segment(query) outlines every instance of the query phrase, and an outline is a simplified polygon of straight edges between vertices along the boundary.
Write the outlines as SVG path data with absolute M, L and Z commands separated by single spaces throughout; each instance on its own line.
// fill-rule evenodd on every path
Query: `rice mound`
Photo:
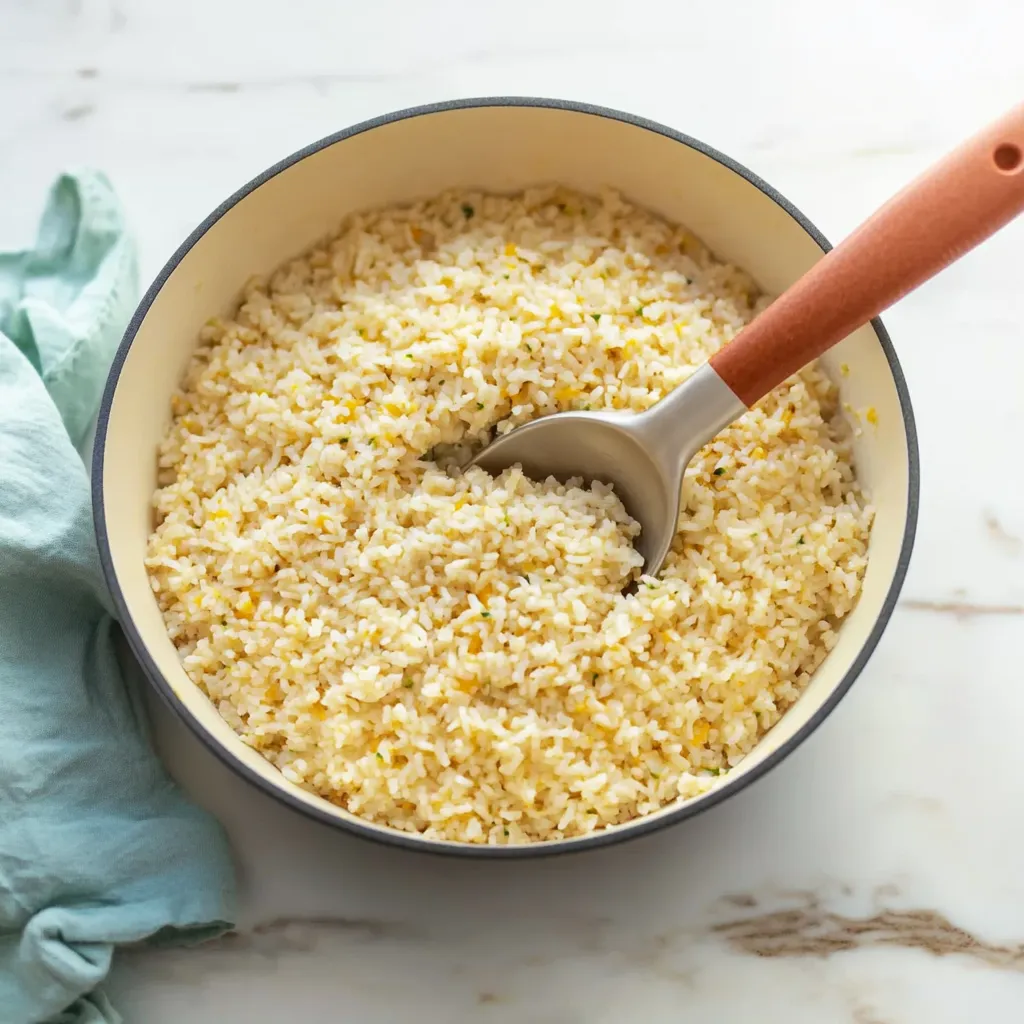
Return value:
M 680 383 L 752 318 L 764 301 L 747 275 L 716 260 L 691 234 L 609 193 L 593 198 L 551 187 L 509 197 L 451 192 L 413 206 L 354 215 L 337 237 L 248 286 L 233 321 L 210 320 L 172 409 L 172 424 L 160 449 L 156 520 L 146 559 L 152 587 L 185 669 L 235 731 L 292 781 L 368 820 L 429 837 L 473 843 L 522 843 L 582 835 L 702 793 L 745 756 L 798 696 L 835 641 L 838 623 L 856 603 L 864 571 L 872 512 L 854 477 L 848 431 L 833 384 L 813 366 L 792 378 L 699 453 L 687 473 L 679 533 L 662 575 L 623 595 L 641 563 L 631 544 L 638 529 L 609 488 L 453 469 L 492 433 L 565 408 L 645 409 Z

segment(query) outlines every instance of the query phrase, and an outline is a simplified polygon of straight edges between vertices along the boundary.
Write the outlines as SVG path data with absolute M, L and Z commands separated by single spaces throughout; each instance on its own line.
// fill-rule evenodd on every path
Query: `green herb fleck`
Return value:
M 599 673 L 595 671 L 596 672 L 592 672 L 592 682 L 596 682 L 599 678 Z
M 590 315 L 595 322 L 599 322 L 601 315 L 600 313 L 594 313 Z
M 797 541 L 797 545 L 804 545 L 805 542 L 802 534 L 801 536 L 799 536 Z
M 503 830 L 503 834 L 506 838 L 507 837 L 511 834 L 508 828 L 504 828 Z
M 410 689 L 413 687 L 413 682 L 410 678 L 405 678 L 402 684 L 403 688 Z
M 727 470 L 723 467 L 719 467 L 714 470 L 714 476 L 722 476 Z
M 721 775 L 722 769 L 717 767 L 710 767 L 705 770 L 712 776 L 716 776 Z
M 503 517 L 505 524 L 510 524 L 510 519 L 509 514 L 506 509 L 503 514 Z
M 503 279 L 507 281 L 508 279 L 509 281 L 509 274 L 505 273 L 507 274 L 503 274 Z
M 412 353 L 405 353 L 405 358 L 410 359 L 414 358 Z
M 384 760 L 383 755 L 379 752 L 377 752 L 375 756 L 379 760 L 383 761 Z
M 645 307 L 644 305 L 640 305 L 637 310 L 637 316 L 641 317 L 644 315 Z
M 491 618 L 491 613 L 486 611 L 482 611 L 481 614 L 482 618 L 488 619 Z
M 461 208 L 464 215 L 467 220 L 473 217 L 475 212 L 474 208 L 468 204 L 463 204 Z
M 480 402 L 476 402 L 476 406 L 478 410 L 483 410 L 484 408 L 484 403 Z

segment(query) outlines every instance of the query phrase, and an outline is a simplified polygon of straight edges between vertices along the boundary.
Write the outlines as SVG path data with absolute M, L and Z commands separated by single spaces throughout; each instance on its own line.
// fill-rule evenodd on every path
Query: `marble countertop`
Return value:
M 1020 1019 L 1024 1011 L 1024 745 L 1015 734 L 1024 717 L 1024 460 L 1024 220 L 895 308 L 886 319 L 907 375 L 918 418 L 923 464 L 922 505 L 916 554 L 900 605 L 874 658 L 848 697 L 812 739 L 767 778 L 701 818 L 645 840 L 580 856 L 528 863 L 466 863 L 373 847 L 299 818 L 230 775 L 160 708 L 154 708 L 161 748 L 176 777 L 227 824 L 241 867 L 243 907 L 238 933 L 195 950 L 123 953 L 117 960 L 110 993 L 131 1024 L 408 1021 L 549 1024 L 704 1021 L 720 1024 L 947 1024 Z M 384 0 L 360 5 L 329 0 L 0 0 L 0 230 L 5 240 L 29 234 L 49 179 L 68 163 L 90 162 L 109 171 L 138 229 L 147 278 L 218 201 L 260 169 L 304 143 L 363 118 L 412 104 L 465 95 L 534 94 L 583 99 L 647 115 L 710 142 L 765 176 L 835 239 L 941 151 L 1024 95 L 1024 6 L 1009 0 L 872 0 L 842 5 L 800 0 L 473 3 L 469 0 Z

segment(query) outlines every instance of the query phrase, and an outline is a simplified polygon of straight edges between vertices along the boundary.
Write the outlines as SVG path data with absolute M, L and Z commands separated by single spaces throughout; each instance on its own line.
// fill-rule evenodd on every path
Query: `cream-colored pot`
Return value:
M 248 276 L 269 271 L 314 243 L 352 211 L 414 200 L 458 185 L 502 192 L 554 181 L 589 193 L 611 185 L 632 200 L 692 229 L 721 258 L 747 269 L 767 292 L 781 293 L 829 247 L 816 229 L 774 189 L 725 156 L 668 128 L 627 115 L 573 103 L 528 99 L 486 99 L 446 103 L 392 114 L 347 129 L 284 160 L 232 195 L 199 226 L 175 253 L 145 296 L 124 337 L 109 377 L 98 423 L 93 475 L 95 522 L 103 564 L 129 643 L 154 685 L 205 744 L 238 773 L 299 811 L 369 838 L 421 849 L 486 856 L 520 856 L 593 847 L 634 836 L 695 815 L 743 788 L 793 751 L 827 716 L 863 669 L 890 617 L 905 575 L 914 536 L 918 497 L 918 455 L 910 400 L 892 344 L 879 321 L 856 331 L 823 360 L 852 408 L 875 407 L 878 425 L 865 427 L 857 442 L 855 464 L 877 510 L 862 598 L 841 628 L 840 639 L 798 701 L 746 759 L 705 795 L 626 824 L 580 838 L 519 846 L 483 846 L 428 840 L 366 822 L 289 782 L 231 731 L 201 690 L 188 679 L 165 630 L 143 563 L 151 526 L 157 445 L 169 422 L 171 394 L 183 373 L 204 320 L 232 312 Z

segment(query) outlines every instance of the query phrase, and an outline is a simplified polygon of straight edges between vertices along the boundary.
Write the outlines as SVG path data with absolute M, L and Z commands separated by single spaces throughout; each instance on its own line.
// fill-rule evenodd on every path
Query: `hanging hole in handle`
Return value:
M 997 169 L 1003 173 L 1010 174 L 1019 171 L 1024 165 L 1024 156 L 1020 147 L 1012 143 L 1002 143 L 993 151 L 993 160 Z

